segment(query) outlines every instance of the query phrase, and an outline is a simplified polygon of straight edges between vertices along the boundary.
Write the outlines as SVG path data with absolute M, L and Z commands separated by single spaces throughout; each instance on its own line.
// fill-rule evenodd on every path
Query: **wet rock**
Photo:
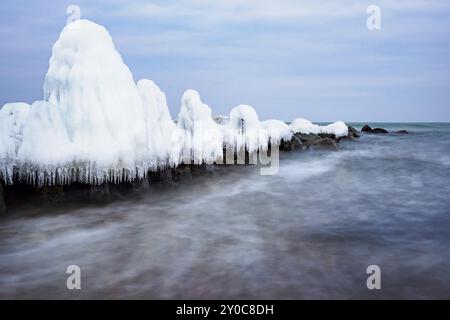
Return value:
M 319 133 L 321 134 L 318 134 L 320 138 L 327 138 L 331 139 L 336 140 L 336 138 L 335 134 L 323 133 Z
M 293 136 L 295 137 L 301 141 L 303 146 L 307 147 L 314 144 L 316 142 L 321 140 L 322 139 L 319 135 L 315 134 L 309 134 L 297 133 Z
M 319 149 L 332 150 L 336 150 L 338 147 L 337 143 L 335 140 L 328 138 L 323 138 L 313 143 L 311 146 L 312 149 Z
M 5 196 L 3 183 L 4 182 L 0 181 L 0 215 L 6 213 L 6 207 Z
M 154 171 L 150 171 L 148 174 L 148 183 L 152 185 L 153 184 L 172 184 L 174 180 L 173 177 L 173 170 L 169 169 L 159 169 L 161 170 Z
M 359 138 L 360 137 L 359 133 L 355 128 L 350 125 L 346 126 L 348 127 L 348 133 L 347 137 L 355 138 Z
M 388 131 L 382 128 L 374 128 L 372 131 L 372 133 L 379 134 L 379 133 L 384 134 L 388 133 Z
M 279 148 L 280 146 L 280 150 L 285 151 L 301 150 L 303 145 L 300 139 L 294 136 L 293 136 L 291 140 L 286 141 L 283 139 L 282 138 Z
M 377 134 L 384 134 L 388 133 L 388 131 L 382 128 L 372 128 L 368 125 L 366 124 L 362 127 L 361 131 L 366 133 Z
M 399 130 L 395 132 L 401 134 L 405 134 L 410 133 L 406 130 Z
M 192 174 L 189 165 L 181 164 L 171 170 L 172 174 L 173 181 L 179 181 L 183 179 L 192 179 Z
M 104 183 L 100 185 L 91 185 L 89 188 L 89 197 L 92 199 L 101 200 L 105 200 L 109 199 L 110 193 L 109 183 Z
M 56 185 L 54 186 L 48 186 L 36 187 L 36 193 L 44 203 L 50 203 L 59 202 L 63 201 L 64 193 L 65 195 L 64 188 L 64 187 L 60 185 Z
M 361 132 L 369 133 L 372 132 L 372 128 L 368 125 L 366 124 L 362 127 Z
M 294 136 L 293 136 L 290 142 L 291 146 L 291 150 L 301 150 L 303 147 L 302 141 L 296 137 Z

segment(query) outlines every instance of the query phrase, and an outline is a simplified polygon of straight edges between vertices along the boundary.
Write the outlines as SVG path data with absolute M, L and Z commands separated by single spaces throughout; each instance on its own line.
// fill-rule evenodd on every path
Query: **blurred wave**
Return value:
M 217 167 L 213 177 L 195 177 L 191 182 L 181 182 L 172 186 L 154 187 L 131 194 L 127 199 L 99 205 L 18 206 L 13 208 L 9 214 L 0 218 L 0 298 L 235 298 L 449 298 L 450 288 L 450 232 L 450 124 L 379 124 L 391 130 L 406 129 L 412 132 L 406 135 L 364 135 L 356 142 L 342 142 L 338 152 L 308 151 L 283 154 L 279 173 L 274 176 L 260 176 L 258 168 L 251 166 L 235 166 Z M 366 267 L 372 264 L 380 265 L 382 273 L 382 291 L 369 291 L 366 287 Z M 65 286 L 67 265 L 79 264 L 82 274 L 82 290 L 68 291 Z

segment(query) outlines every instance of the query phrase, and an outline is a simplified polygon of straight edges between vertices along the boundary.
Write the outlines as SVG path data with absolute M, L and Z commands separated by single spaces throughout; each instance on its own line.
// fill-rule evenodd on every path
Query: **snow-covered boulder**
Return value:
M 211 164 L 223 157 L 223 129 L 213 120 L 211 108 L 202 102 L 199 93 L 194 90 L 188 90 L 182 95 L 181 108 L 178 117 L 178 127 L 184 131 L 184 140 L 182 153 L 183 161 L 190 163 L 192 162 L 196 164 L 207 163 Z
M 291 130 L 289 126 L 284 122 L 280 120 L 271 119 L 269 120 L 263 121 L 261 122 L 261 126 L 267 133 L 270 138 L 271 144 L 275 144 L 276 145 L 280 144 L 280 143 L 282 139 L 286 142 L 291 140 L 293 135 Z
M 343 122 L 341 121 L 339 121 L 322 127 L 322 133 L 327 134 L 334 134 L 336 138 L 343 137 L 348 135 L 348 129 L 347 125 Z
M 267 132 L 262 128 L 257 114 L 253 107 L 246 105 L 239 105 L 231 110 L 226 141 L 228 147 L 233 147 L 238 151 L 243 148 L 244 148 L 250 153 L 260 150 L 266 150 L 268 147 L 268 141 L 269 137 Z
M 324 126 L 317 125 L 308 120 L 299 118 L 294 120 L 290 125 L 291 130 L 294 134 L 296 133 L 311 134 L 334 134 L 336 138 L 340 137 L 347 136 L 348 132 L 348 128 L 344 122 L 340 121 Z

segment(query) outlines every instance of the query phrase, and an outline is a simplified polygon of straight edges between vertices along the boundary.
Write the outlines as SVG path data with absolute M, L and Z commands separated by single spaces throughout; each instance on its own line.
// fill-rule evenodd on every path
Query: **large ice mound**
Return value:
M 279 120 L 260 121 L 255 110 L 247 105 L 241 105 L 231 110 L 229 117 L 213 117 L 211 108 L 201 100 L 199 93 L 194 90 L 188 90 L 183 94 L 177 124 L 171 119 L 165 95 L 152 80 L 142 79 L 136 85 L 131 72 L 116 49 L 111 37 L 105 28 L 88 20 L 78 20 L 69 24 L 63 29 L 53 47 L 48 70 L 44 83 L 44 101 L 34 102 L 31 106 L 25 103 L 9 103 L 0 108 L 0 179 L 10 184 L 16 179 L 39 185 L 67 184 L 75 181 L 93 184 L 128 181 L 144 177 L 148 171 L 177 166 L 181 163 L 196 164 L 220 162 L 223 158 L 225 148 L 252 153 L 266 150 L 270 144 L 279 144 L 282 139 L 289 140 L 295 132 L 312 133 L 333 133 L 339 137 L 347 134 L 347 127 L 342 121 L 323 127 L 317 126 L 304 119 L 296 119 L 290 126 Z
M 105 28 L 87 20 L 77 20 L 66 26 L 53 46 L 49 66 L 44 85 L 45 99 L 51 103 L 59 107 L 62 119 L 67 129 L 67 133 L 77 152 L 79 160 L 95 163 L 97 167 L 105 168 L 116 167 L 134 167 L 137 161 L 144 163 L 146 158 L 146 147 L 144 115 L 144 110 L 141 99 L 130 71 L 115 48 L 110 36 Z

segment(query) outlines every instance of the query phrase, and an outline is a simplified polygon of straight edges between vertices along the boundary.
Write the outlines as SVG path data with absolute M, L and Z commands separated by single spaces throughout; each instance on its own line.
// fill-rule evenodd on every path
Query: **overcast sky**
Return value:
M 135 81 L 145 77 L 154 80 L 166 93 L 173 118 L 178 114 L 182 92 L 190 88 L 198 90 L 205 102 L 211 106 L 215 114 L 228 114 L 231 108 L 241 103 L 253 105 L 261 119 L 276 118 L 286 120 L 301 117 L 317 121 L 450 121 L 450 1 L 418 0 L 395 1 L 335 0 L 331 1 L 267 0 L 188 0 L 170 1 L 102 0 L 98 1 L 2 0 L 0 4 L 0 104 L 18 101 L 32 102 L 43 98 L 42 86 L 53 44 L 67 20 L 67 5 L 76 4 L 81 8 L 81 16 L 105 26 L 109 31 L 119 52 L 133 73 Z M 366 28 L 367 6 L 376 3 L 381 9 L 381 30 L 371 31 Z

